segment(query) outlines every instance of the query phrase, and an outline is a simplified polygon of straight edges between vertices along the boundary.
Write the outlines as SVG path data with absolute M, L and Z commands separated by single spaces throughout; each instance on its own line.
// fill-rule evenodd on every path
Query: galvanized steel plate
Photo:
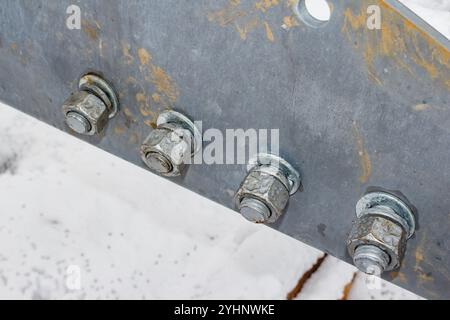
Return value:
M 291 197 L 288 211 L 274 227 L 284 233 L 349 262 L 345 241 L 355 214 L 355 203 L 368 188 L 375 187 L 401 191 L 417 209 L 419 226 L 414 238 L 409 241 L 406 256 L 401 269 L 388 275 L 387 279 L 428 298 L 450 298 L 450 46 L 447 40 L 404 7 L 393 0 L 352 1 L 348 0 L 331 1 L 332 19 L 322 27 L 309 27 L 297 18 L 293 9 L 297 1 L 218 0 L 166 1 L 77 1 L 83 17 L 81 30 L 70 30 L 65 26 L 67 8 L 72 1 L 20 1 L 6 0 L 0 6 L 0 100 L 67 132 L 60 107 L 70 92 L 76 90 L 78 77 L 88 69 L 100 70 L 120 93 L 121 111 L 111 122 L 102 136 L 82 139 L 144 168 L 139 156 L 139 145 L 154 125 L 159 112 L 172 106 L 203 122 L 203 128 L 280 128 L 280 153 L 302 171 L 304 190 Z M 174 181 L 228 207 L 233 207 L 233 194 L 246 174 L 245 165 L 192 165 L 184 177 Z M 367 7 L 374 4 L 381 8 L 382 30 L 370 30 L 366 27 Z

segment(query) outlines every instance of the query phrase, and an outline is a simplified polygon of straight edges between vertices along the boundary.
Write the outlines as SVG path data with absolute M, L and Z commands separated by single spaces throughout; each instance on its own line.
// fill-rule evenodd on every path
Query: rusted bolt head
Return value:
M 382 192 L 372 192 L 362 197 L 358 202 L 356 208 L 357 218 L 354 222 L 347 241 L 347 246 L 349 254 L 353 257 L 354 263 L 361 271 L 371 274 L 378 273 L 395 269 L 399 267 L 403 258 L 406 248 L 407 239 L 414 233 L 415 228 L 414 217 L 410 208 L 404 201 L 397 197 L 388 193 Z
M 189 142 L 190 131 L 180 128 L 173 128 L 165 127 L 153 130 L 143 143 L 141 147 L 141 157 L 145 164 L 152 170 L 164 176 L 179 176 L 184 169 L 186 160 L 191 157 L 191 145 Z

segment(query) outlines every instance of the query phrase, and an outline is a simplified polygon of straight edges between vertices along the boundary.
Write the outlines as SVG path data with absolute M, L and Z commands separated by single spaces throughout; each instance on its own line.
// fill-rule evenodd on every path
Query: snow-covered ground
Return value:
M 224 298 L 284 299 L 294 288 L 305 272 L 313 266 L 323 253 L 262 225 L 257 225 L 247 222 L 234 212 L 196 194 L 122 160 L 4 105 L 0 105 L 0 298 Z M 320 268 L 306 283 L 298 299 L 318 298 L 339 299 L 356 271 L 354 267 L 328 256 Z M 386 282 L 381 290 L 367 290 L 363 274 L 359 274 L 349 298 L 417 298 L 412 294 Z
M 204 299 L 284 299 L 288 296 L 298 299 L 341 299 L 344 294 L 344 288 L 355 277 L 348 299 L 420 299 L 416 295 L 383 281 L 379 289 L 369 289 L 364 275 L 356 272 L 353 266 L 327 256 L 314 274 L 307 279 L 302 276 L 323 257 L 323 253 L 264 226 L 249 223 L 233 212 L 155 175 L 93 147 L 0 103 L 0 298 L 7 299 L 49 298 L 56 299 L 88 298 L 157 299 L 169 298 Z M 430 21 L 438 30 L 450 37 L 450 0 L 433 1 L 403 0 Z M 299 282 L 303 284 L 301 290 L 295 290 Z

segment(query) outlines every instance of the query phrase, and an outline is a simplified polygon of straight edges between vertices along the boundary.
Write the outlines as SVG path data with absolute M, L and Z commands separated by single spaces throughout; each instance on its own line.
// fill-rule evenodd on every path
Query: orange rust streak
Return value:
M 432 80 L 437 80 L 444 86 L 450 89 L 450 53 L 439 43 L 424 31 L 405 18 L 401 17 L 400 13 L 383 1 L 370 1 L 364 0 L 360 2 L 360 12 L 354 12 L 349 8 L 344 11 L 344 22 L 341 30 L 352 43 L 358 42 L 357 48 L 362 51 L 363 57 L 367 65 L 369 77 L 381 85 L 383 81 L 383 74 L 375 69 L 375 63 L 380 59 L 391 59 L 399 69 L 403 69 L 410 74 L 417 76 L 417 72 L 421 69 L 425 71 Z M 369 30 L 366 25 L 368 16 L 365 10 L 369 4 L 373 4 L 376 2 L 382 7 L 381 26 L 381 30 Z
M 361 173 L 359 179 L 361 183 L 366 183 L 370 177 L 371 175 L 372 167 L 369 155 L 364 145 L 364 141 L 362 136 L 356 123 L 357 122 L 353 122 L 353 133 L 356 141 L 356 145 L 359 159 L 360 161 Z
M 357 275 L 356 271 L 348 284 L 346 284 L 343 290 L 343 294 L 340 300 L 348 300 L 348 298 L 354 283 Z

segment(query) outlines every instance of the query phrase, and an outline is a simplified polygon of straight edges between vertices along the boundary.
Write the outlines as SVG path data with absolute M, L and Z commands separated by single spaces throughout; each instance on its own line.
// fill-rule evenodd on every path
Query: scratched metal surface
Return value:
M 410 241 L 402 268 L 385 277 L 393 282 L 428 298 L 450 298 L 450 65 L 449 42 L 408 10 L 394 1 L 332 1 L 332 17 L 328 24 L 320 28 L 310 28 L 297 19 L 290 5 L 296 1 L 273 1 L 274 5 L 263 6 L 271 2 L 214 0 L 188 1 L 79 1 L 83 17 L 82 30 L 69 30 L 65 27 L 66 9 L 74 1 L 3 1 L 0 7 L 0 99 L 15 107 L 66 132 L 60 106 L 71 91 L 75 90 L 77 77 L 87 69 L 101 70 L 119 91 L 122 109 L 101 137 L 83 139 L 143 168 L 138 152 L 140 143 L 154 125 L 158 113 L 168 107 L 174 107 L 203 122 L 203 128 L 280 128 L 280 153 L 302 170 L 304 190 L 291 197 L 288 211 L 274 227 L 280 231 L 347 261 L 345 242 L 354 214 L 354 205 L 367 188 L 376 187 L 401 191 L 417 209 L 419 229 Z M 228 207 L 233 206 L 232 195 L 246 173 L 243 165 L 194 165 L 176 182 Z M 371 4 L 379 4 L 382 11 L 382 30 L 371 31 L 366 28 L 366 7 Z

